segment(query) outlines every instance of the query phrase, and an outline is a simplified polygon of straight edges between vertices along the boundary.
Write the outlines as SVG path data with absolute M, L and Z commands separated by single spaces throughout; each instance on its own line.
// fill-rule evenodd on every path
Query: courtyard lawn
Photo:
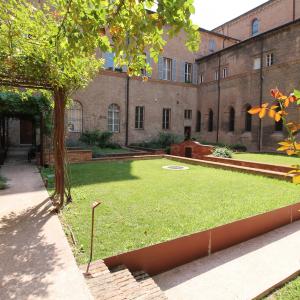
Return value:
M 73 196 L 74 202 L 66 207 L 62 212 L 62 219 L 69 224 L 78 242 L 78 247 L 82 250 L 74 252 L 79 263 L 84 263 L 88 262 L 91 222 L 91 204 L 96 200 L 100 200 L 104 203 L 97 208 L 95 222 L 95 240 L 94 259 L 98 259 L 171 239 L 254 215 L 300 201 L 299 196 L 300 187 L 287 182 L 253 175 L 179 163 L 165 159 L 151 160 L 119 161 L 70 165 Z M 166 165 L 185 165 L 191 169 L 184 171 L 172 171 L 161 168 Z M 44 169 L 44 175 L 52 171 L 49 169 Z
M 7 188 L 6 187 L 6 179 L 0 175 L 0 190 Z
M 290 282 L 285 285 L 280 289 L 279 289 L 265 299 L 266 300 L 299 300 L 300 298 L 300 277 L 299 277 L 294 280 Z
M 264 163 L 275 164 L 291 166 L 292 165 L 300 165 L 300 158 L 298 157 L 283 155 L 279 154 L 275 154 L 245 153 L 237 153 L 233 154 L 233 159 L 258 162 Z

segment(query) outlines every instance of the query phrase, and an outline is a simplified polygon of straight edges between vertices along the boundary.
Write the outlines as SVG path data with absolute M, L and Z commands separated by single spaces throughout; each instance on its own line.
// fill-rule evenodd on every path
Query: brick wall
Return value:
M 171 155 L 184 157 L 188 157 L 196 159 L 200 159 L 204 156 L 212 154 L 213 147 L 211 146 L 206 145 L 202 145 L 197 142 L 189 140 L 183 142 L 179 144 L 173 144 L 171 147 Z M 189 152 L 190 156 L 186 154 Z

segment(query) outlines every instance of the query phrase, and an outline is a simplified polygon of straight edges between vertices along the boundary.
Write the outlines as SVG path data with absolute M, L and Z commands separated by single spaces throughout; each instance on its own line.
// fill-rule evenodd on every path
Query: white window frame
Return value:
M 173 63 L 171 58 L 163 57 L 163 75 L 162 79 L 165 80 L 172 80 L 172 65 Z
M 274 55 L 273 53 L 270 53 L 266 54 L 266 66 L 269 67 L 273 65 L 274 63 Z
M 119 105 L 118 105 L 114 103 L 110 105 L 109 104 L 108 113 L 108 131 L 115 133 L 119 133 L 120 131 L 120 110 Z
M 165 130 L 169 130 L 171 126 L 171 108 L 163 108 L 163 114 L 162 118 L 163 116 L 162 129 Z
M 185 74 L 184 72 L 185 79 L 185 83 L 192 83 L 192 76 L 193 68 L 192 70 L 193 66 L 192 63 L 185 62 Z
M 74 100 L 71 107 L 67 110 L 67 114 L 68 130 L 69 132 L 80 133 L 82 132 L 83 125 L 82 127 L 83 119 L 83 112 L 81 103 L 78 101 Z
M 227 78 L 228 76 L 228 69 L 229 68 L 225 67 L 223 69 L 222 75 L 223 73 L 223 78 Z
M 190 109 L 186 109 L 184 112 L 184 118 L 187 120 L 191 120 L 192 118 L 192 110 Z
M 215 70 L 214 78 L 216 81 L 219 80 L 219 70 Z
M 254 70 L 259 70 L 261 67 L 261 58 L 254 58 L 253 67 Z
M 204 82 L 204 73 L 200 73 L 199 80 L 199 82 L 200 84 Z
M 136 106 L 135 109 L 135 129 L 144 129 L 144 122 L 145 110 L 144 106 Z

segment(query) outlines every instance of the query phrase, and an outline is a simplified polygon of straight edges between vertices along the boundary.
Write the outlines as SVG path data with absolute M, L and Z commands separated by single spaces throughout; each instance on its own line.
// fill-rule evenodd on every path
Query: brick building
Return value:
M 150 140 L 163 131 L 194 137 L 201 141 L 213 142 L 240 143 L 245 144 L 249 150 L 273 151 L 277 141 L 283 139 L 282 123 L 275 124 L 270 120 L 266 119 L 260 122 L 256 117 L 252 119 L 246 112 L 252 106 L 258 105 L 269 97 L 269 90 L 277 86 L 285 92 L 290 92 L 295 87 L 299 87 L 300 59 L 300 0 L 272 0 L 211 31 L 200 29 L 202 40 L 199 52 L 195 53 L 189 52 L 184 45 L 184 34 L 182 33 L 168 42 L 157 64 L 150 61 L 154 72 L 146 83 L 139 78 L 128 78 L 126 70 L 116 69 L 113 63 L 113 54 L 105 53 L 106 63 L 105 68 L 88 87 L 74 95 L 74 105 L 68 112 L 69 139 L 77 139 L 83 131 L 96 129 L 114 131 L 114 140 L 121 144 L 130 144 Z M 296 119 L 300 120 L 300 112 L 295 110 L 290 113 Z

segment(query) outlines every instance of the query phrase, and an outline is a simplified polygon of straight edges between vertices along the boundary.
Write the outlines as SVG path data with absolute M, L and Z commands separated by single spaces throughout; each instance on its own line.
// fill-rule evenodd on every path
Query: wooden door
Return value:
M 28 119 L 20 119 L 20 144 L 28 144 L 32 145 L 33 143 L 33 125 L 32 120 Z

